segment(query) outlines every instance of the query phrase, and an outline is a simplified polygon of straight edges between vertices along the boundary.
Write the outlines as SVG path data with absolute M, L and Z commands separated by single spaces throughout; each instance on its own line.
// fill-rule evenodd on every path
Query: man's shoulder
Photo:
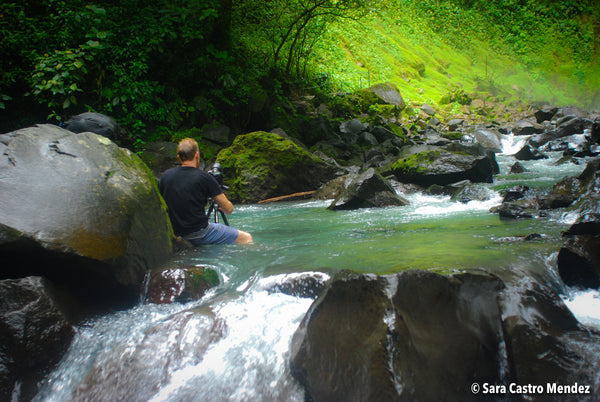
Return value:
M 177 166 L 172 168 L 171 168 L 162 173 L 161 179 L 165 178 L 178 177 L 187 177 L 197 179 L 201 178 L 206 179 L 210 179 L 211 175 L 203 170 L 197 168 Z

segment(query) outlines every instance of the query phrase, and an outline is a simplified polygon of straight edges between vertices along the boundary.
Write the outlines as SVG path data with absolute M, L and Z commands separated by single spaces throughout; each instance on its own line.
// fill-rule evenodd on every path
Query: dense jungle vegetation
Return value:
M 157 139 L 168 139 L 177 130 L 224 122 L 234 133 L 271 128 L 272 116 L 291 99 L 308 93 L 326 99 L 332 92 L 353 90 L 384 81 L 396 83 L 407 101 L 424 102 L 450 110 L 460 104 L 464 94 L 503 101 L 548 102 L 592 108 L 600 108 L 600 69 L 597 62 L 600 49 L 600 7 L 595 0 L 276 0 L 123 0 L 116 2 L 105 0 L 31 0 L 0 4 L 0 133 L 46 121 L 55 123 L 87 110 L 111 115 L 129 133 L 131 145 Z

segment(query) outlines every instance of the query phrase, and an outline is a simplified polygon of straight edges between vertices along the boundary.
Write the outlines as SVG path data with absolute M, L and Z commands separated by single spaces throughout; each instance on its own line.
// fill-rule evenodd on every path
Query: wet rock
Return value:
M 499 305 L 502 312 L 502 325 L 505 338 L 511 376 L 520 384 L 545 384 L 549 383 L 568 384 L 580 383 L 593 384 L 594 372 L 598 364 L 597 359 L 585 352 L 585 344 L 591 345 L 599 339 L 599 334 L 591 332 L 581 326 L 559 297 L 550 289 L 525 277 L 520 283 L 503 291 L 499 298 Z M 564 400 L 593 400 L 591 395 L 578 395 L 574 398 Z M 545 400 L 546 395 L 532 395 L 533 400 Z
M 519 160 L 534 160 L 547 159 L 549 156 L 545 155 L 538 150 L 534 148 L 530 145 L 526 144 L 513 156 Z
M 453 193 L 451 200 L 455 202 L 467 203 L 473 201 L 487 201 L 491 199 L 496 194 L 486 187 L 482 185 L 474 184 L 463 185 L 454 195 Z
M 581 327 L 556 294 L 529 278 L 510 286 L 490 274 L 467 273 L 444 276 L 425 271 L 407 271 L 394 275 L 382 276 L 341 273 L 331 280 L 322 294 L 314 302 L 293 337 L 291 349 L 291 372 L 304 388 L 309 399 L 317 401 L 342 400 L 378 401 L 383 400 L 458 400 L 462 401 L 479 400 L 471 391 L 471 384 L 544 384 L 548 382 L 593 384 L 598 362 L 595 350 L 600 335 Z
M 535 122 L 532 122 L 528 120 L 518 120 L 513 126 L 512 133 L 515 135 L 524 135 L 539 134 L 545 132 L 545 127 Z
M 552 197 L 562 198 L 566 201 L 571 199 L 572 210 L 579 211 L 582 216 L 587 213 L 594 212 L 600 208 L 600 202 L 598 199 L 598 194 L 600 190 L 600 159 L 594 159 L 589 161 L 584 170 L 578 177 L 567 177 L 560 181 L 554 185 L 551 194 Z
M 503 202 L 509 202 L 521 199 L 525 197 L 531 189 L 527 186 L 519 185 L 520 186 L 515 186 L 508 189 L 505 194 L 503 200 Z
M 37 384 L 60 359 L 68 347 L 75 333 L 74 329 L 70 323 L 64 306 L 58 302 L 60 295 L 46 279 L 39 277 L 29 277 L 20 279 L 0 281 L 0 400 L 30 400 L 37 392 Z
M 548 142 L 552 141 L 575 134 L 583 134 L 585 122 L 583 118 L 577 117 L 571 117 L 563 121 L 553 130 L 540 134 L 534 135 L 528 140 L 528 144 L 535 148 L 542 146 Z
M 525 198 L 515 201 L 507 202 L 503 202 L 499 208 L 498 213 L 500 218 L 516 219 L 523 218 L 535 218 L 541 216 L 540 210 L 540 206 L 536 198 Z
M 335 210 L 345 210 L 363 208 L 408 205 L 408 201 L 398 196 L 389 182 L 386 180 L 372 168 L 361 174 L 346 176 L 344 180 L 344 189 L 336 197 L 328 209 Z
M 559 252 L 557 263 L 559 273 L 564 283 L 569 286 L 587 289 L 596 289 L 600 288 L 600 233 L 592 235 L 569 236 Z
M 230 187 L 226 194 L 232 201 L 250 203 L 262 200 L 295 193 L 315 190 L 334 177 L 338 169 L 299 147 L 291 141 L 282 138 L 275 134 L 263 132 L 256 132 L 236 137 L 234 144 L 218 153 L 217 160 L 223 166 L 225 183 Z
M 515 174 L 523 173 L 527 171 L 525 167 L 520 163 L 519 162 L 515 162 L 511 167 L 510 169 L 510 173 Z
M 546 121 L 550 121 L 556 114 L 558 111 L 558 107 L 546 106 L 542 108 L 537 110 L 534 114 L 536 118 L 537 124 L 541 124 Z
M 501 137 L 500 133 L 494 130 L 486 129 L 478 129 L 473 132 L 476 142 L 478 143 L 486 149 L 491 151 L 495 153 L 502 153 L 502 148 Z
M 141 339 L 136 338 L 122 344 L 112 345 L 113 349 L 98 357 L 93 367 L 74 392 L 72 401 L 108 400 L 113 401 L 148 401 L 162 388 L 168 384 L 174 372 L 188 365 L 195 365 L 201 362 L 208 347 L 222 338 L 227 329 L 225 323 L 217 317 L 210 309 L 190 310 L 178 313 L 152 326 L 142 334 Z
M 444 148 L 433 147 L 423 150 L 417 148 L 415 152 L 394 162 L 384 174 L 393 174 L 399 181 L 427 186 L 434 184 L 444 185 L 464 180 L 469 180 L 473 182 L 492 182 L 494 172 L 497 167 L 495 160 L 486 154 L 481 147 L 470 147 L 453 144 Z
M 111 118 L 102 114 L 91 112 L 87 112 L 69 118 L 61 127 L 74 133 L 91 132 L 108 138 L 114 141 L 120 137 L 120 130 L 116 122 Z
M 265 279 L 269 288 L 269 292 L 273 293 L 277 292 L 297 297 L 308 298 L 314 299 L 321 294 L 325 287 L 327 282 L 331 278 L 327 274 L 316 272 L 303 272 L 301 273 L 287 274 Z
M 1 278 L 15 278 L 33 275 L 43 275 L 58 284 L 67 286 L 83 298 L 112 303 L 137 302 L 146 272 L 162 263 L 172 252 L 172 230 L 164 204 L 161 199 L 151 172 L 136 155 L 119 147 L 106 138 L 92 133 L 76 134 L 52 125 L 39 125 L 0 136 L 6 147 L 0 159 L 0 253 L 3 257 Z
M 202 298 L 206 291 L 220 283 L 218 275 L 214 270 L 204 267 L 193 266 L 189 267 L 182 267 L 170 269 L 166 269 L 153 272 L 150 278 L 147 294 L 147 300 L 151 303 L 159 304 L 177 302 L 182 303 Z

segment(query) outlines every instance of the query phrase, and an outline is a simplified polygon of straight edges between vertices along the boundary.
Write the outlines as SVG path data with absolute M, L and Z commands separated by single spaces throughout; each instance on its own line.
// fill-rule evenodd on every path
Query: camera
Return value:
M 224 189 L 228 189 L 228 187 L 224 184 L 223 169 L 220 163 L 216 162 L 215 162 L 212 167 L 208 170 L 208 173 L 212 175 L 216 180 L 220 187 Z

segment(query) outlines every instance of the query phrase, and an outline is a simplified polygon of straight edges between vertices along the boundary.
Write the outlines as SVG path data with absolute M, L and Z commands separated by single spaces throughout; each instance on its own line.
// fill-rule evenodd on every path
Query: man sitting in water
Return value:
M 213 198 L 224 213 L 229 214 L 233 211 L 233 205 L 224 194 L 219 184 L 213 176 L 199 169 L 200 161 L 198 143 L 190 138 L 185 138 L 178 145 L 177 152 L 181 165 L 170 169 L 163 173 L 159 181 L 159 190 L 167 204 L 168 212 L 174 231 L 175 235 L 183 237 L 194 245 L 213 244 L 252 243 L 252 234 L 218 223 L 210 223 L 205 211 L 205 207 L 209 198 Z

